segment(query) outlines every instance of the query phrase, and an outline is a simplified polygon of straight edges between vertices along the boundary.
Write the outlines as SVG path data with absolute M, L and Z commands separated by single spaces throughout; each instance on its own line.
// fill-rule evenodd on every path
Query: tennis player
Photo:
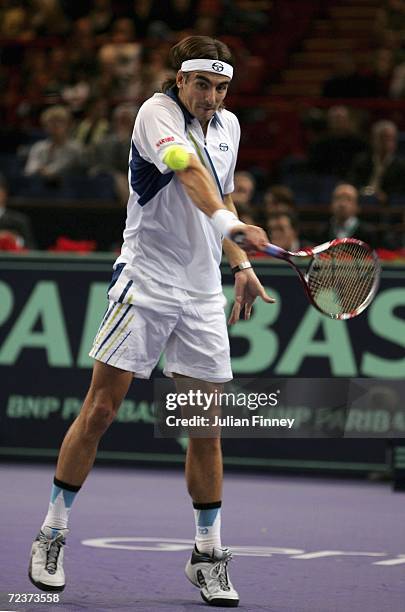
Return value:
M 68 528 L 68 518 L 74 499 L 93 464 L 100 438 L 112 422 L 134 377 L 148 379 L 164 350 L 166 359 L 165 374 L 174 377 L 178 388 L 183 388 L 186 377 L 212 390 L 232 378 L 229 347 L 220 274 L 222 245 L 235 275 L 235 302 L 228 322 L 235 323 L 244 307 L 245 318 L 249 318 L 253 302 L 258 296 L 266 302 L 272 302 L 257 278 L 244 250 L 230 240 L 236 232 L 242 234 L 247 252 L 265 247 L 267 239 L 263 229 L 239 222 L 232 200 L 233 180 L 240 135 L 239 121 L 223 105 L 233 73 L 231 53 L 226 45 L 209 37 L 192 36 L 182 40 L 171 49 L 171 62 L 177 73 L 176 78 L 163 84 L 163 93 L 156 93 L 142 105 L 136 118 L 129 157 L 129 198 L 123 246 L 115 265 L 108 293 L 109 305 L 89 354 L 95 359 L 92 381 L 81 412 L 70 428 L 61 447 L 47 515 L 32 548 L 29 577 L 41 590 L 60 591 L 64 589 L 63 551 Z M 227 565 L 232 553 L 221 545 L 220 533 L 222 485 L 222 460 L 220 438 L 190 438 L 186 460 L 186 480 L 194 508 L 196 531 L 195 545 L 185 573 L 208 604 L 231 607 L 238 606 L 239 597 L 229 578 Z

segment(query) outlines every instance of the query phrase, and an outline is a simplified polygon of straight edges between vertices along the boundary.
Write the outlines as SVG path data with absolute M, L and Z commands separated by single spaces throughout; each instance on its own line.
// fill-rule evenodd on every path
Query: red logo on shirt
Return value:
M 175 140 L 176 139 L 172 136 L 171 136 L 160 139 L 156 144 L 156 146 L 159 147 L 164 144 L 168 142 L 171 142 Z

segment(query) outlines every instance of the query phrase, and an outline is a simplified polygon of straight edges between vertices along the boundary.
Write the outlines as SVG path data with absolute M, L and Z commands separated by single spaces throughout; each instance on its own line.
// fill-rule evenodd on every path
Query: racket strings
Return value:
M 316 256 L 307 274 L 307 282 L 314 301 L 321 310 L 335 317 L 353 314 L 366 302 L 373 290 L 378 269 L 378 264 L 370 250 L 361 244 L 353 243 L 342 243 L 331 247 Z

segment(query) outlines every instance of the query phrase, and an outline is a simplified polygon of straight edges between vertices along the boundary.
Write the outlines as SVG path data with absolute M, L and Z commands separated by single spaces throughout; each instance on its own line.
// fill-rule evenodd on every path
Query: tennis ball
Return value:
M 177 145 L 173 145 L 167 149 L 163 159 L 164 163 L 172 170 L 176 171 L 183 170 L 188 167 L 189 163 L 189 154 L 187 150 L 181 146 Z

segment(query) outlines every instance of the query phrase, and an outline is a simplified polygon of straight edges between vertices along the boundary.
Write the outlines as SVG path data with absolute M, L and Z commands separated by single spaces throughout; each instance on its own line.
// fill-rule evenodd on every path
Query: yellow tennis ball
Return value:
M 189 154 L 187 150 L 183 147 L 178 145 L 172 145 L 167 149 L 163 159 L 164 163 L 172 170 L 183 170 L 188 167 L 189 163 Z

